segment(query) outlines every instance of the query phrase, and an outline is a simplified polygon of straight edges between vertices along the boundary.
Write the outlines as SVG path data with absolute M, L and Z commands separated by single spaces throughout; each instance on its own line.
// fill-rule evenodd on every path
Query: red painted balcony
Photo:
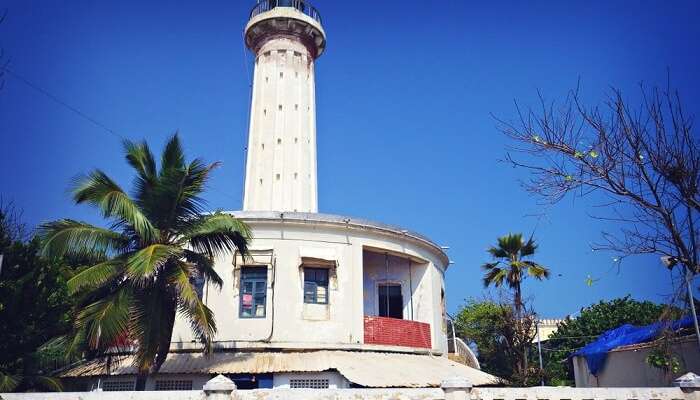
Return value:
M 419 348 L 431 348 L 431 342 L 430 325 L 426 323 L 392 318 L 371 316 L 364 316 L 364 344 L 374 344 L 400 346 Z

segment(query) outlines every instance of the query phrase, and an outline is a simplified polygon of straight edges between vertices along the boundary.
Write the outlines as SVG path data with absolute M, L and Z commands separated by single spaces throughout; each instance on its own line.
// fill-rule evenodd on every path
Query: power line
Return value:
M 38 85 L 33 83 L 23 76 L 18 74 L 12 70 L 5 66 L 4 71 L 29 87 L 42 94 L 53 101 L 100 128 L 112 135 L 124 141 L 125 137 L 101 123 L 95 119 L 89 116 L 80 110 L 57 97 Z
M 69 104 L 47 90 L 32 82 L 28 79 L 5 66 L 1 68 L 13 77 L 51 100 L 103 130 L 121 140 L 126 140 L 126 138 L 104 124 L 93 118 L 77 108 Z M 238 200 L 233 196 L 228 194 L 214 187 L 209 187 L 209 189 L 233 200 Z

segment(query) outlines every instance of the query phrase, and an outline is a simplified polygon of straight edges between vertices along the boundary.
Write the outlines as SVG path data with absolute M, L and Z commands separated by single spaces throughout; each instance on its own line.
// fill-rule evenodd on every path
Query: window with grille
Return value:
M 401 291 L 401 285 L 397 284 L 380 284 L 378 287 L 378 294 L 379 316 L 392 318 L 403 319 L 403 299 Z
M 240 318 L 264 318 L 266 310 L 267 271 L 267 267 L 242 267 L 240 277 Z
M 155 391 L 166 391 L 187 390 L 192 390 L 192 380 L 157 380 L 155 386 Z
M 304 302 L 314 304 L 328 304 L 328 269 L 320 268 L 309 268 L 305 267 L 303 271 L 304 273 Z
M 300 379 L 290 379 L 290 388 L 300 388 L 321 389 L 325 389 L 329 388 L 329 379 L 318 379 L 314 378 L 304 379 Z
M 101 387 L 103 391 L 133 391 L 135 388 L 135 381 L 130 381 L 122 380 L 120 381 L 106 381 L 102 383 Z

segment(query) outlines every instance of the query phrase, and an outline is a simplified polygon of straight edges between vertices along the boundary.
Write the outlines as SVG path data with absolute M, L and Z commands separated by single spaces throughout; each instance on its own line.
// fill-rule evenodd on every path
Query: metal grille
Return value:
M 122 380 L 120 381 L 107 381 L 103 382 L 101 386 L 103 391 L 133 391 L 135 387 L 135 381 L 128 381 Z
M 290 379 L 290 388 L 300 388 L 321 389 L 325 389 L 329 388 L 329 379 Z
M 155 386 L 155 391 L 166 391 L 187 390 L 192 390 L 192 380 L 157 380 Z

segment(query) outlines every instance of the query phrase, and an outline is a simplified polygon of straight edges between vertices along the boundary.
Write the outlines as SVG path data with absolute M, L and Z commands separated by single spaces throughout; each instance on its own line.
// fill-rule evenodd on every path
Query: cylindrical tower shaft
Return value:
M 250 211 L 270 210 L 278 211 L 317 212 L 316 124 L 315 103 L 314 62 L 325 46 L 325 37 L 315 10 L 300 0 L 267 0 L 257 4 L 246 30 L 246 44 L 256 55 L 253 83 L 243 210 Z

